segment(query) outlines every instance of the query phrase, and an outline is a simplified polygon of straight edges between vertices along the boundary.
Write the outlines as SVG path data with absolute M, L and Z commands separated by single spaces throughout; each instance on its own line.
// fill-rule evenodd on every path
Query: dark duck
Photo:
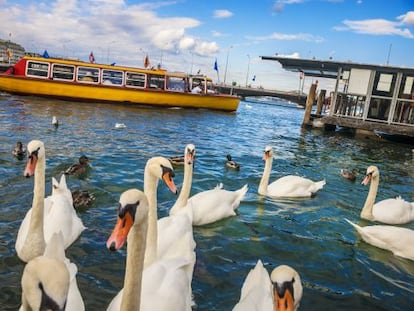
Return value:
M 233 160 L 232 159 L 231 155 L 229 154 L 225 157 L 227 158 L 226 165 L 228 167 L 233 169 L 238 170 L 240 169 L 240 165 L 236 162 Z
M 64 173 L 68 175 L 80 175 L 84 174 L 87 170 L 89 166 L 88 163 L 89 163 L 89 159 L 87 156 L 83 155 L 79 158 L 79 163 L 74 164 L 72 165 L 67 169 L 66 169 Z

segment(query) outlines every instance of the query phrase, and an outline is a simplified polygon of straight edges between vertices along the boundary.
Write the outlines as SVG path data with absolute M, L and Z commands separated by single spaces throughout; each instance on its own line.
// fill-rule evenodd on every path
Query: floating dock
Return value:
M 336 79 L 335 88 L 326 98 L 326 90 L 320 90 L 318 98 L 316 98 L 316 84 L 312 85 L 307 98 L 303 125 L 313 125 L 334 131 L 335 127 L 343 127 L 357 131 L 370 132 L 374 134 L 381 133 L 388 135 L 406 136 L 414 139 L 414 68 L 375 65 L 349 62 L 340 62 L 329 60 L 301 59 L 296 58 L 260 56 L 264 60 L 278 61 L 285 70 L 301 73 L 307 76 Z M 316 100 L 317 102 L 316 113 L 312 115 L 311 110 Z M 322 106 L 327 113 L 322 115 Z

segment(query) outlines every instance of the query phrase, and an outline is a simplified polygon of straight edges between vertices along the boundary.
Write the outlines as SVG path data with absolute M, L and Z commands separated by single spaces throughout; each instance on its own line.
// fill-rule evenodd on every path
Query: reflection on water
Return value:
M 396 257 L 389 252 L 366 245 L 343 218 L 370 225 L 358 217 L 369 189 L 360 184 L 367 166 L 375 164 L 382 170 L 378 200 L 399 195 L 413 202 L 413 146 L 353 137 L 348 133 L 340 131 L 332 133 L 301 128 L 303 110 L 267 105 L 253 104 L 248 108 L 242 103 L 236 114 L 197 110 L 142 108 L 123 105 L 82 104 L 0 94 L 0 119 L 1 131 L 0 168 L 2 177 L 0 183 L 1 208 L 0 225 L 0 304 L 3 310 L 16 310 L 20 304 L 20 281 L 23 265 L 15 254 L 14 243 L 18 228 L 32 200 L 33 180 L 23 178 L 24 162 L 12 157 L 11 150 L 18 139 L 26 143 L 34 138 L 44 140 L 47 150 L 46 192 L 50 193 L 52 175 L 56 177 L 83 154 L 91 158 L 91 171 L 83 179 L 68 175 L 68 186 L 73 189 L 87 189 L 97 197 L 93 206 L 79 213 L 87 229 L 66 254 L 78 267 L 78 282 L 88 310 L 103 310 L 123 285 L 125 250 L 113 253 L 106 251 L 105 243 L 115 221 L 116 204 L 121 192 L 132 187 L 142 188 L 144 164 L 149 158 L 156 155 L 170 156 L 182 154 L 186 143 L 194 143 L 197 148 L 192 194 L 215 187 L 221 181 L 226 189 L 235 190 L 248 183 L 249 191 L 239 208 L 237 216 L 194 230 L 197 247 L 197 261 L 194 274 L 193 289 L 197 310 L 231 310 L 239 299 L 241 286 L 249 270 L 261 258 L 268 270 L 282 263 L 290 264 L 300 272 L 305 287 L 301 310 L 411 310 L 413 306 L 414 262 Z M 303 200 L 279 200 L 258 196 L 257 189 L 263 170 L 262 153 L 266 145 L 274 145 L 275 153 L 271 180 L 289 174 L 295 174 L 316 180 L 326 179 L 327 184 L 314 198 Z M 164 187 L 159 187 L 159 217 L 167 215 L 176 198 Z M 357 169 L 359 174 L 355 183 L 345 179 L 338 174 L 341 168 Z M 228 152 L 241 166 L 240 172 L 226 169 L 225 163 Z M 182 185 L 183 169 L 177 167 L 175 181 L 178 186 Z M 54 114 L 61 123 L 56 130 L 50 123 Z M 115 123 L 124 123 L 127 128 L 115 129 Z M 405 226 L 414 229 L 414 223 Z

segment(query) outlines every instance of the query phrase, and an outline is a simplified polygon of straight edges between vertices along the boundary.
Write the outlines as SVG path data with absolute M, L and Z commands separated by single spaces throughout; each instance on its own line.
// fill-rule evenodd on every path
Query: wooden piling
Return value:
M 322 89 L 321 89 L 319 93 L 316 108 L 316 114 L 317 116 L 321 115 L 323 106 L 325 101 L 326 94 L 326 90 Z
M 304 116 L 302 124 L 302 126 L 305 126 L 310 124 L 311 112 L 314 100 L 315 100 L 315 97 L 317 85 L 316 83 L 313 83 L 310 88 L 307 99 L 306 103 Z

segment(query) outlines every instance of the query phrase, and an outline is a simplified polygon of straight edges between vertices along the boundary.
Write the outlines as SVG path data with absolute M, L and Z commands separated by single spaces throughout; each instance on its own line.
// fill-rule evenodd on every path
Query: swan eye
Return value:
M 173 170 L 169 168 L 162 165 L 161 164 L 162 172 L 162 176 L 165 176 L 167 173 L 169 177 L 169 180 L 173 180 L 171 179 L 175 177 L 175 174 Z
M 33 157 L 34 157 L 38 158 L 38 154 L 40 149 L 40 146 L 39 148 L 35 150 L 30 153 L 29 153 L 28 157 L 29 159 L 33 159 Z

